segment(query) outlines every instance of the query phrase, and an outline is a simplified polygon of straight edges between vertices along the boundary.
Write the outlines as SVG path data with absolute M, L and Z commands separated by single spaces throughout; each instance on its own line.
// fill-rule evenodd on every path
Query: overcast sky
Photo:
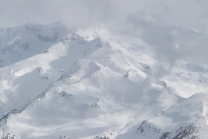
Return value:
M 207 31 L 208 15 L 207 17 L 208 10 L 207 6 L 208 2 L 207 0 L 0 0 L 0 27 L 7 27 L 20 25 L 24 24 L 28 22 L 43 23 L 49 23 L 57 21 L 61 21 L 66 24 L 77 27 L 81 26 L 85 26 L 95 21 L 104 23 L 117 22 L 118 23 L 128 15 L 142 10 L 145 11 L 156 20 L 154 21 L 177 26 L 184 26 L 194 28 L 204 32 Z
M 191 58 L 191 61 L 206 62 L 208 58 L 208 39 L 203 37 L 203 34 L 208 35 L 208 0 L 0 0 L 0 27 L 12 27 L 22 25 L 28 22 L 46 24 L 59 21 L 66 25 L 67 27 L 75 29 L 88 26 L 95 22 L 100 23 L 107 26 L 111 29 L 126 32 L 126 35 L 135 35 L 151 45 L 159 57 L 160 56 L 167 60 L 170 65 L 174 65 L 175 61 L 181 58 Z M 199 34 L 197 37 L 189 33 L 181 31 L 180 37 L 170 38 L 170 42 L 168 37 L 171 37 L 171 32 L 167 29 L 163 29 L 164 25 L 167 27 L 172 26 L 195 31 L 202 35 L 202 38 Z M 152 29 L 147 23 L 150 22 L 155 26 Z M 132 32 L 127 32 L 129 25 Z M 143 25 L 140 20 L 145 21 Z M 162 30 L 158 29 L 162 25 Z M 135 29 L 139 27 L 139 31 Z M 144 31 L 141 33 L 142 28 Z

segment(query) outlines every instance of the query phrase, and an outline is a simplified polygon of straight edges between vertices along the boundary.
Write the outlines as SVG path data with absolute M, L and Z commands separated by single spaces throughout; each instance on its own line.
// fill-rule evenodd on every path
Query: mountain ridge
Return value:
M 146 34 L 140 34 L 139 37 L 134 35 L 127 36 L 111 31 L 104 27 L 92 27 L 75 31 L 69 31 L 57 23 L 48 25 L 40 25 L 31 23 L 21 27 L 24 35 L 18 37 L 18 33 L 15 35 L 9 35 L 7 39 L 0 37 L 5 43 L 1 43 L 0 47 L 3 52 L 0 56 L 3 61 L 1 62 L 0 75 L 0 86 L 1 138 L 4 139 L 20 138 L 35 139 L 45 139 L 49 138 L 54 139 L 66 138 L 81 139 L 100 139 L 155 138 L 155 137 L 163 139 L 170 138 L 174 139 L 191 138 L 206 138 L 205 131 L 199 129 L 202 127 L 207 128 L 205 122 L 198 122 L 196 126 L 193 122 L 181 121 L 180 124 L 169 121 L 170 127 L 164 125 L 164 120 L 169 119 L 176 120 L 178 115 L 182 114 L 185 109 L 191 106 L 195 107 L 206 98 L 206 93 L 201 96 L 195 91 L 200 87 L 203 93 L 206 91 L 206 81 L 208 78 L 206 65 L 198 65 L 198 63 L 192 63 L 186 59 L 181 59 L 169 68 L 163 55 L 155 50 L 154 46 L 158 44 L 157 49 L 161 44 L 149 43 L 149 34 L 160 32 L 164 34 L 169 32 L 157 28 Z M 22 50 L 22 40 L 28 43 L 30 49 Z M 166 43 L 172 45 L 181 41 L 177 39 Z M 192 86 L 190 93 L 186 87 L 196 83 L 199 87 Z M 166 41 L 161 35 L 157 37 L 161 41 Z M 206 122 L 206 109 L 203 114 Z M 194 113 L 198 110 L 193 109 L 189 110 Z M 182 115 L 183 119 L 190 113 Z M 194 102 L 199 97 L 200 102 Z M 179 130 L 177 135 L 172 133 Z M 186 46 L 185 41 L 180 44 Z M 167 115 L 169 111 L 173 111 L 171 114 Z M 190 119 L 196 118 L 194 114 Z M 178 51 L 174 49 L 174 54 Z M 205 110 L 207 105 L 203 105 Z M 183 109 L 178 112 L 177 109 Z

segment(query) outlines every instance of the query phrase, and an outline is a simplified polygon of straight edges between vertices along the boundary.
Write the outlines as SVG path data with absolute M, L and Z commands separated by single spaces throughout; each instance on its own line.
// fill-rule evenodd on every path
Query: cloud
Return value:
M 183 57 L 195 59 L 200 59 L 200 55 L 205 55 L 207 51 L 208 47 L 206 47 L 207 42 L 207 38 L 202 35 L 204 34 L 208 34 L 208 8 L 207 10 L 208 0 L 156 0 L 90 0 L 17 0 L 0 0 L 0 27 L 6 27 L 22 25 L 28 22 L 47 24 L 53 22 L 60 21 L 69 27 L 74 28 L 86 27 L 94 22 L 94 21 L 99 22 L 107 26 L 113 30 L 117 30 L 128 35 L 132 35 L 141 38 L 152 46 L 155 52 L 162 57 L 167 59 L 170 63 L 174 63 L 178 58 Z M 175 32 L 169 27 L 174 27 L 176 28 Z M 190 30 L 194 30 L 191 33 Z
M 50 0 L 20 0 L 16 1 L 10 0 L 1 0 L 0 3 L 0 21 L 1 19 L 0 26 L 3 27 L 21 25 L 26 23 L 27 22 L 43 23 L 44 24 L 59 21 L 61 21 L 72 26 L 81 26 L 89 24 L 95 20 L 107 20 L 116 12 L 113 12 L 113 4 L 111 4 L 111 1 L 107 0 L 104 1 L 100 0 L 60 0 L 56 1 Z
M 140 38 L 145 42 L 151 45 L 151 49 L 158 57 L 166 61 L 170 68 L 175 62 L 181 59 L 186 60 L 193 62 L 200 63 L 205 63 L 208 58 L 208 36 L 207 38 L 208 30 L 208 20 L 207 16 L 208 10 L 206 7 L 208 1 L 204 0 L 182 0 L 169 0 L 171 1 L 163 0 L 157 0 L 159 1 L 151 0 L 142 0 L 136 1 L 132 0 L 130 3 L 124 2 L 120 4 L 121 9 L 125 9 L 123 16 L 125 13 L 125 19 L 122 21 L 120 26 L 115 23 L 116 26 L 111 27 L 115 28 L 123 34 L 124 34 Z M 129 6 L 133 9 L 125 8 Z
M 176 26 L 184 26 L 197 29 L 204 32 L 207 31 L 208 14 L 208 10 L 206 6 L 208 3 L 206 0 L 182 0 L 184 1 L 178 0 L 138 0 L 78 0 L 20 0 L 16 1 L 12 0 L 0 0 L 0 27 L 13 26 L 25 24 L 27 22 L 45 23 L 49 23 L 57 21 L 61 21 L 72 26 L 83 26 L 88 25 L 95 21 L 106 23 L 111 22 L 115 22 L 119 21 L 127 16 L 132 13 L 135 13 L 140 11 L 144 11 L 154 17 L 155 21 L 158 22 Z

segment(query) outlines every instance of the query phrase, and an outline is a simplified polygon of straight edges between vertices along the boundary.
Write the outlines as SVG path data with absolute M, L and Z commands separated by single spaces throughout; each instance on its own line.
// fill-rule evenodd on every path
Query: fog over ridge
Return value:
M 91 23 L 95 20 L 99 22 L 105 23 L 121 21 L 117 19 L 124 19 L 130 14 L 142 11 L 144 11 L 155 20 L 154 21 L 162 24 L 166 24 L 176 26 L 180 26 L 192 28 L 199 30 L 200 32 L 204 31 L 204 34 L 207 30 L 207 25 L 208 21 L 207 16 L 208 11 L 206 7 L 208 3 L 206 0 L 173 0 L 168 1 L 166 0 L 127 0 L 129 1 L 123 0 L 62 0 L 58 1 L 44 0 L 20 0 L 16 1 L 8 0 L 1 0 L 0 11 L 0 21 L 1 19 L 0 27 L 7 27 L 21 25 L 27 22 L 45 23 L 49 23 L 57 21 L 61 21 L 70 26 L 78 27 L 87 25 Z

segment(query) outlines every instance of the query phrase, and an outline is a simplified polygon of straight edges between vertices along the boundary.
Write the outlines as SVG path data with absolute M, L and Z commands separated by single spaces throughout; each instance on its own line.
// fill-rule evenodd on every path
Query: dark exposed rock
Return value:
M 162 81 L 159 83 L 159 84 L 164 87 L 168 87 L 167 86 L 166 82 Z
M 145 64 L 141 63 L 141 65 L 143 69 L 142 68 L 143 72 L 144 72 L 148 74 L 151 74 L 151 70 L 149 66 Z
M 92 103 L 91 108 L 100 108 L 100 105 L 96 103 L 94 104 L 93 105 Z
M 106 136 L 102 137 L 96 136 L 96 139 L 110 139 L 110 138 Z
M 193 125 L 191 125 L 189 126 L 184 130 L 178 133 L 173 139 L 184 139 L 185 137 L 189 137 L 190 135 L 191 138 L 196 139 L 199 137 L 193 136 L 191 137 L 191 135 L 197 132 L 198 132 L 199 128 L 198 128 Z
M 164 133 L 162 137 L 158 138 L 161 139 L 166 139 L 170 134 L 171 133 L 168 132 Z
M 129 72 L 128 70 L 124 76 L 126 78 L 130 77 L 129 76 Z
M 138 129 L 136 133 L 146 135 L 144 134 L 148 135 L 148 132 L 153 131 L 153 132 L 155 131 L 158 135 L 162 136 L 158 139 L 200 139 L 200 137 L 196 136 L 195 133 L 198 133 L 200 129 L 200 127 L 197 127 L 193 125 L 185 126 L 186 127 L 181 127 L 177 130 L 175 131 L 176 135 L 174 134 L 173 136 L 172 132 L 166 132 L 161 134 L 161 130 L 155 127 L 154 124 L 152 124 L 146 121 L 143 121 L 143 122 Z

